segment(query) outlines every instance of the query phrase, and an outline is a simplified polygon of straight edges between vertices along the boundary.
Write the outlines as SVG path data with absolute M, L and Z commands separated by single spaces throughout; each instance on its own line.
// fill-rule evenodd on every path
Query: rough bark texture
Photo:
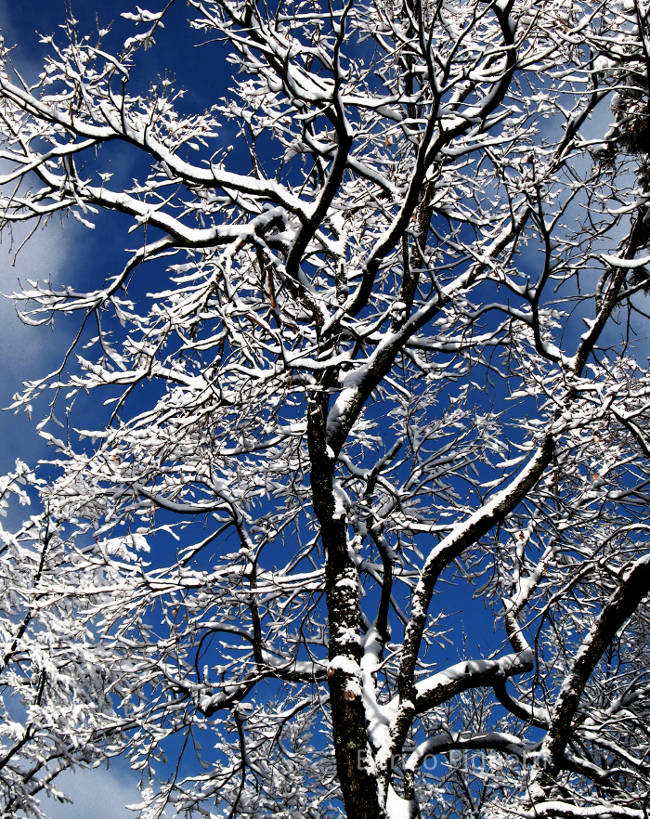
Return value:
M 314 505 L 321 529 L 321 538 L 326 560 L 325 571 L 329 634 L 329 658 L 328 679 L 334 748 L 338 774 L 347 816 L 362 819 L 375 819 L 384 815 L 379 804 L 376 779 L 363 763 L 367 748 L 366 721 L 359 685 L 359 667 L 361 652 L 359 628 L 361 621 L 358 572 L 348 553 L 346 522 L 344 517 L 335 517 L 336 509 L 333 490 L 334 462 L 327 451 L 326 426 L 328 403 L 326 394 L 321 394 L 311 401 L 308 427 L 311 470 L 310 474 Z

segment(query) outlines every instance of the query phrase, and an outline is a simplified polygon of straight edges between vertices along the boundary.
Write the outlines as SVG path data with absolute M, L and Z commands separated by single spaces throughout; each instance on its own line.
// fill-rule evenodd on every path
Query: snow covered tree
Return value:
M 72 677 L 70 698 L 98 699 L 86 740 L 93 753 L 126 753 L 142 776 L 142 817 L 160 816 L 169 803 L 180 814 L 231 816 L 646 817 L 650 806 L 648 672 L 650 384 L 644 323 L 648 268 L 647 118 L 650 59 L 646 0 L 431 0 L 261 3 L 254 0 L 171 0 L 162 10 L 125 12 L 118 23 L 85 35 L 71 17 L 56 36 L 42 38 L 49 54 L 35 83 L 15 71 L 5 43 L 0 71 L 2 230 L 70 215 L 127 249 L 118 269 L 101 258 L 84 260 L 83 278 L 62 286 L 30 281 L 17 296 L 28 323 L 77 317 L 75 334 L 59 369 L 25 385 L 15 402 L 43 415 L 36 428 L 53 447 L 39 499 L 58 528 L 57 550 L 87 582 L 60 593 L 89 629 L 69 639 L 87 639 L 112 676 L 101 698 L 81 674 Z M 206 76 L 227 75 L 229 92 L 202 111 L 181 95 L 197 77 L 141 76 L 153 54 L 171 55 L 190 7 L 189 34 L 203 44 Z M 47 594 L 57 596 L 57 571 L 51 570 Z
M 111 701 L 111 691 L 119 691 L 123 663 L 107 652 L 91 628 L 98 615 L 85 606 L 84 587 L 96 587 L 98 569 L 93 570 L 70 541 L 64 541 L 53 517 L 45 511 L 28 519 L 16 532 L 0 525 L 0 667 L 2 723 L 0 727 L 0 810 L 3 817 L 22 815 L 46 817 L 39 809 L 39 796 L 45 793 L 52 797 L 64 798 L 55 785 L 58 774 L 72 767 L 92 765 L 104 760 L 108 748 L 120 750 L 120 732 Z M 19 460 L 13 473 L 0 480 L 0 513 L 7 515 L 11 495 L 25 506 L 30 501 L 30 495 L 40 482 Z M 92 595 L 94 606 L 101 601 L 96 593 Z

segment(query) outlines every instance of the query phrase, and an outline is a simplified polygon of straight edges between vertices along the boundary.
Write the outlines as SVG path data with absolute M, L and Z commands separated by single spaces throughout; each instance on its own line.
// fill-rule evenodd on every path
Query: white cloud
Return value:
M 19 280 L 24 282 L 28 279 L 58 281 L 60 274 L 64 271 L 75 244 L 74 228 L 53 223 L 34 234 L 19 251 L 20 245 L 25 238 L 26 232 L 21 226 L 14 230 L 13 241 L 5 233 L 0 240 L 0 292 L 4 295 L 0 301 L 0 347 L 3 356 L 2 367 L 19 371 L 22 375 L 26 375 L 25 365 L 29 360 L 38 359 L 46 352 L 51 352 L 52 332 L 46 329 L 39 330 L 24 325 L 19 319 L 13 302 L 5 296 L 19 289 Z
M 4 296 L 18 290 L 18 281 L 28 279 L 58 281 L 73 257 L 75 246 L 78 242 L 80 230 L 77 224 L 61 224 L 55 215 L 44 228 L 38 230 L 30 237 L 33 225 L 20 224 L 5 227 L 0 238 L 0 357 L 0 392 L 1 406 L 6 406 L 5 398 L 18 388 L 22 379 L 43 374 L 38 362 L 53 358 L 63 343 L 57 341 L 51 330 L 42 327 L 40 331 L 22 324 L 17 315 L 14 303 Z M 38 5 L 27 17 L 22 8 L 8 5 L 7 0 L 0 0 L 0 33 L 8 44 L 21 43 L 12 54 L 12 60 L 23 76 L 35 77 L 40 69 L 40 61 L 35 51 L 37 44 L 36 32 L 41 22 Z
M 56 780 L 57 787 L 72 799 L 72 803 L 61 804 L 52 799 L 41 800 L 41 807 L 50 819 L 128 819 L 133 819 L 136 814 L 123 806 L 141 801 L 137 788 L 137 780 L 132 774 L 120 772 L 113 768 L 87 770 L 74 773 L 66 772 Z
M 0 411 L 10 405 L 14 394 L 21 389 L 23 381 L 41 377 L 59 363 L 70 333 L 55 331 L 47 326 L 37 327 L 25 326 L 18 317 L 14 303 L 5 295 L 19 290 L 18 281 L 29 279 L 57 281 L 64 277 L 78 240 L 74 226 L 61 226 L 55 221 L 36 233 L 22 249 L 14 262 L 14 257 L 24 235 L 23 227 L 14 232 L 13 244 L 5 234 L 0 242 L 0 341 Z M 0 472 L 10 468 L 17 456 L 29 459 L 42 453 L 42 444 L 29 424 L 24 413 L 14 414 L 4 413 L 0 418 Z

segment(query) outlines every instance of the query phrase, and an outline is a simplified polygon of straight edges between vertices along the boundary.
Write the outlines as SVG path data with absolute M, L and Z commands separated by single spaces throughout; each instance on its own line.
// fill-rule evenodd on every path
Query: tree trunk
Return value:
M 321 393 L 312 400 L 309 411 L 308 432 L 311 463 L 311 484 L 315 511 L 321 525 L 321 538 L 326 560 L 326 596 L 328 611 L 329 657 L 328 678 L 334 747 L 338 774 L 346 812 L 351 819 L 378 819 L 386 815 L 379 805 L 377 780 L 366 764 L 368 745 L 365 714 L 360 690 L 360 666 L 361 652 L 359 628 L 361 620 L 359 580 L 357 570 L 348 553 L 347 542 L 347 526 L 344 513 L 336 508 L 333 486 L 335 460 L 328 451 L 326 437 L 328 402 L 327 395 Z

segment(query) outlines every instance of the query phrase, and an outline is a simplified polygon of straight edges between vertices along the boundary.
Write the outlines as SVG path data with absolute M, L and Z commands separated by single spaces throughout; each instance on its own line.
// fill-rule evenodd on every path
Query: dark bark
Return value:
M 361 657 L 361 647 L 358 633 L 361 621 L 358 576 L 357 570 L 348 553 L 345 517 L 335 517 L 336 512 L 333 492 L 334 462 L 327 449 L 326 428 L 328 405 L 327 392 L 317 393 L 310 403 L 308 423 L 309 446 L 311 465 L 311 484 L 315 510 L 319 521 L 326 563 L 326 595 L 328 611 L 329 657 L 328 679 L 334 748 L 339 782 L 347 815 L 356 819 L 377 819 L 385 814 L 379 804 L 376 778 L 364 764 L 367 751 L 366 718 L 359 687 L 359 676 L 353 669 L 358 668 Z
M 572 669 L 564 683 L 553 712 L 551 723 L 545 744 L 541 781 L 543 787 L 550 787 L 561 767 L 565 749 L 573 733 L 576 717 L 584 689 L 599 660 L 619 630 L 636 610 L 650 590 L 650 560 L 641 558 L 622 579 L 620 585 L 603 608 L 595 624 L 578 652 Z

